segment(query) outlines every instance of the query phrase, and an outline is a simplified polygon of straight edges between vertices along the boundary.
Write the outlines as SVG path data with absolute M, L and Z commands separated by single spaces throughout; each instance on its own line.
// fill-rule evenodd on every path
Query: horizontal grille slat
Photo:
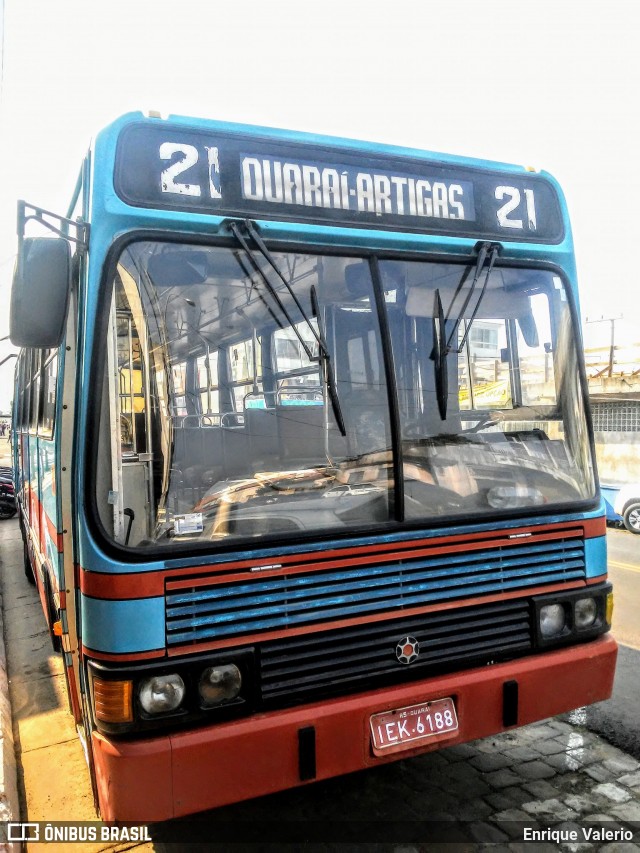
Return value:
M 522 619 L 523 605 L 521 601 L 506 600 L 482 605 L 481 612 L 474 623 L 476 608 L 465 608 L 465 625 L 475 624 L 482 625 L 489 619 L 504 621 Z M 351 637 L 347 630 L 307 634 L 296 638 L 296 646 L 304 650 L 306 654 L 315 649 L 325 649 L 347 641 L 345 637 Z M 456 631 L 460 631 L 460 609 L 438 611 L 437 618 L 429 621 L 429 631 L 433 634 L 447 634 L 451 626 L 455 626 Z M 388 635 L 390 622 L 377 622 L 367 625 L 366 640 L 372 642 Z M 286 660 L 291 641 L 287 639 L 269 641 L 269 646 L 272 656 L 276 656 L 279 651 Z M 408 624 L 394 620 L 392 624 L 401 631 L 404 624 L 408 629 Z
M 379 625 L 364 625 L 315 635 L 263 643 L 260 647 L 260 674 L 262 699 L 267 704 L 277 702 L 292 703 L 326 695 L 334 695 L 366 685 L 368 689 L 385 680 L 404 680 L 427 676 L 430 672 L 465 665 L 479 665 L 495 660 L 503 660 L 530 651 L 532 647 L 531 615 L 527 601 L 508 601 L 497 606 L 486 605 L 426 614 L 411 620 L 395 620 Z M 410 665 L 400 664 L 395 653 L 397 643 L 407 634 L 418 640 L 420 652 L 418 659 Z
M 442 553 L 390 563 L 366 566 L 298 572 L 267 578 L 258 577 L 235 583 L 207 585 L 194 582 L 194 587 L 166 592 L 166 628 L 168 646 L 187 644 L 317 624 L 383 612 L 391 612 L 475 596 L 527 588 L 538 585 L 579 580 L 585 577 L 584 542 L 572 536 L 546 541 L 484 547 L 466 552 Z
M 398 572 L 398 564 L 355 568 L 350 571 L 333 571 L 322 574 L 320 583 L 317 573 L 261 581 L 262 600 L 278 600 L 283 591 L 289 590 L 294 579 L 296 589 L 302 591 L 306 588 L 317 590 L 325 581 L 353 583 L 359 576 L 371 584 L 393 581 Z M 443 554 L 429 560 L 413 560 L 402 563 L 403 574 L 407 575 L 422 569 L 429 569 L 429 577 L 461 571 L 487 571 L 496 566 L 487 557 L 486 552 L 470 552 L 463 554 Z M 502 547 L 500 555 L 500 565 L 503 570 L 519 564 L 527 557 L 530 566 L 555 560 L 556 552 L 562 552 L 563 564 L 573 560 L 583 561 L 584 550 L 582 542 L 570 548 L 563 542 L 546 542 L 544 551 L 525 547 Z M 199 599 L 203 604 L 207 602 L 224 607 L 228 599 L 254 594 L 256 580 L 246 583 L 238 583 L 228 587 L 214 586 L 203 589 Z M 180 613 L 180 605 L 185 603 L 187 612 L 193 597 L 193 592 L 170 593 L 166 599 L 176 613 Z M 461 568 L 453 568 L 462 564 Z
M 387 650 L 386 654 L 368 654 L 365 662 L 356 656 L 341 659 L 339 666 L 335 664 L 304 668 L 304 674 L 296 670 L 293 676 L 287 669 L 279 672 L 267 671 L 263 672 L 263 689 L 267 694 L 275 690 L 288 692 L 306 684 L 316 684 L 320 681 L 330 683 L 343 677 L 361 671 L 374 675 L 377 670 L 382 668 L 389 669 L 389 661 L 395 671 L 398 665 L 397 661 Z M 487 638 L 481 642 L 475 643 L 457 644 L 455 650 L 443 649 L 436 652 L 430 649 L 421 653 L 422 660 L 419 667 L 478 655 L 495 649 L 495 638 Z M 502 642 L 499 650 L 512 649 L 529 649 L 529 632 L 527 631 Z
M 353 649 L 352 645 L 331 645 L 329 649 L 319 643 L 316 647 L 304 650 L 306 665 L 312 667 L 316 658 L 323 662 L 329 653 L 333 655 L 347 654 Z M 281 654 L 272 652 L 265 667 L 265 674 L 271 675 L 289 667 L 289 656 L 285 648 Z M 471 625 L 465 625 L 465 631 L 459 630 L 457 637 L 461 643 L 465 638 L 469 639 L 473 636 L 492 635 L 495 629 L 493 627 L 483 628 L 484 623 L 478 622 Z M 435 650 L 442 646 L 447 647 L 450 643 L 449 631 L 444 629 L 439 631 L 430 631 L 430 649 Z M 523 636 L 528 636 L 528 622 L 519 615 L 511 620 L 507 617 L 504 621 L 504 626 L 510 625 L 515 629 L 519 628 Z M 375 637 L 368 633 L 367 638 L 368 643 L 375 641 Z
M 344 581 L 332 579 L 333 583 L 299 587 L 288 589 L 286 584 L 282 584 L 282 589 L 286 595 L 287 602 L 300 601 L 303 608 L 310 597 L 316 600 L 340 590 L 345 596 L 359 594 L 363 587 L 371 591 L 371 596 L 384 594 L 386 589 L 395 585 L 396 580 L 395 576 L 379 578 L 367 575 L 358 578 L 347 574 Z M 406 566 L 403 574 L 406 581 L 401 589 L 410 591 L 447 584 L 454 578 L 461 578 L 469 576 L 474 579 L 496 580 L 499 576 L 492 565 L 476 565 L 472 563 L 458 568 L 448 566 L 417 575 L 416 567 L 412 565 Z M 200 607 L 203 612 L 212 614 L 242 608 L 246 600 L 246 594 L 236 588 L 220 590 L 218 597 L 212 592 L 200 598 Z M 501 562 L 501 572 L 510 570 L 509 574 L 514 577 L 530 574 L 534 566 L 528 565 L 521 569 L 515 568 L 522 563 L 514 559 Z M 167 600 L 173 617 L 187 616 L 192 613 L 192 604 L 176 606 L 173 596 L 168 596 Z M 583 568 L 582 558 L 568 554 L 563 563 L 564 571 Z M 261 606 L 277 604 L 282 600 L 282 594 L 266 594 L 260 597 Z M 536 566 L 538 573 L 548 567 L 548 562 L 539 561 Z M 250 587 L 251 593 L 254 594 L 254 588 Z M 302 577 L 301 581 L 310 580 Z M 555 570 L 552 564 L 549 569 Z

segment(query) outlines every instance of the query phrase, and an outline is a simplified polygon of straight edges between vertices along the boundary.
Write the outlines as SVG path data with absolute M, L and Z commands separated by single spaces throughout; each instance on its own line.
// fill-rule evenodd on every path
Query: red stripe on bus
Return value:
M 99 660 L 119 662 L 136 662 L 142 660 L 162 658 L 166 656 L 166 650 L 164 649 L 131 653 L 111 653 L 95 650 L 83 645 L 82 650 L 83 657 Z
M 449 545 L 443 540 L 427 541 L 423 547 L 404 550 L 377 556 L 376 564 L 391 563 L 399 559 L 405 560 L 483 550 L 487 544 L 487 540 L 475 541 L 469 539 L 463 544 Z M 285 568 L 288 576 L 304 572 L 329 570 L 371 564 L 371 554 L 363 556 L 352 557 L 348 559 L 316 561 Z M 210 586 L 234 581 L 247 580 L 246 570 L 244 574 L 226 574 L 222 576 L 204 578 L 199 582 L 199 586 Z M 570 531 L 560 530 L 536 537 L 535 542 L 546 542 L 569 537 L 577 539 L 581 538 L 581 530 Z M 527 538 L 514 540 L 507 536 L 494 538 L 490 543 L 492 547 L 499 547 L 519 545 L 526 546 L 531 540 Z M 194 583 L 193 578 L 179 579 L 167 578 L 167 592 L 193 587 Z M 275 577 L 283 575 L 283 568 L 252 573 L 248 576 Z
M 47 513 L 42 502 L 38 498 L 37 493 L 33 490 L 26 488 L 25 490 L 30 492 L 31 509 L 38 522 L 36 526 L 30 523 L 28 525 L 31 531 L 35 533 L 40 548 L 43 552 L 47 550 L 43 546 L 43 532 L 46 531 L 56 550 L 59 554 L 63 552 L 63 534 L 59 532 L 54 521 Z
M 63 535 L 58 531 L 54 522 L 46 512 L 43 506 L 43 514 L 46 521 L 47 531 L 59 554 L 63 552 Z
M 584 533 L 585 539 L 605 536 L 607 531 L 606 520 L 605 515 L 590 519 L 585 519 L 582 523 L 585 532 Z
M 133 662 L 141 660 L 180 656 L 255 644 L 288 637 L 312 634 L 356 626 L 360 624 L 378 623 L 400 618 L 424 615 L 432 612 L 448 610 L 481 604 L 488 604 L 523 597 L 523 590 L 491 596 L 478 596 L 467 599 L 416 608 L 346 619 L 328 623 L 240 636 L 217 641 L 195 643 L 164 650 L 157 650 L 135 653 L 111 653 L 95 650 L 86 646 L 82 646 L 82 655 L 95 659 L 116 662 Z M 535 587 L 525 591 L 526 597 L 530 596 L 558 592 L 567 591 L 567 586 L 562 583 Z M 591 578 L 570 588 L 572 590 L 597 584 L 606 580 L 606 575 L 596 578 Z
M 514 528 L 503 533 L 487 532 L 469 535 L 459 535 L 329 550 L 324 551 L 182 568 L 120 573 L 93 572 L 82 567 L 80 571 L 80 587 L 83 594 L 99 599 L 124 600 L 162 596 L 165 592 L 165 583 L 170 590 L 187 588 L 196 584 L 204 586 L 243 580 L 253 577 L 277 577 L 285 573 L 291 574 L 326 570 L 368 564 L 373 556 L 377 563 L 387 563 L 396 560 L 482 549 L 488 542 L 496 546 L 526 544 L 532 541 L 552 541 L 559 538 L 591 536 L 596 527 L 588 522 L 570 525 L 560 523 L 551 525 Z M 262 569 L 266 564 L 274 567 Z
M 81 706 L 77 692 L 73 668 L 71 665 L 66 665 L 66 675 L 67 685 L 69 689 L 69 696 L 71 709 L 75 722 L 81 724 L 83 719 Z

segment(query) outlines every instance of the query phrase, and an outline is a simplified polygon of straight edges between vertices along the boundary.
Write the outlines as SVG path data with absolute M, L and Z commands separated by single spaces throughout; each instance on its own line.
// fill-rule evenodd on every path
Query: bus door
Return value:
M 41 552 L 52 574 L 52 593 L 56 594 L 63 584 L 62 572 L 61 545 L 58 532 L 62 527 L 59 518 L 60 514 L 56 478 L 56 457 L 54 429 L 58 376 L 59 349 L 41 350 L 40 377 L 40 399 L 37 432 L 39 528 L 40 546 Z
M 30 370 L 28 390 L 29 402 L 28 420 L 26 424 L 26 440 L 25 453 L 28 473 L 27 488 L 29 520 L 34 548 L 41 552 L 39 500 L 40 496 L 39 489 L 37 439 L 37 429 L 40 393 L 40 370 L 41 350 L 32 349 L 29 365 Z
M 111 379 L 110 387 L 112 487 L 109 491 L 108 501 L 113 507 L 113 530 L 118 542 L 132 545 L 150 537 L 154 486 L 154 460 L 153 435 L 150 416 L 150 394 L 148 362 L 148 340 L 142 314 L 135 311 L 136 302 L 130 302 L 127 308 L 115 306 L 111 316 L 111 330 L 108 357 L 108 374 Z

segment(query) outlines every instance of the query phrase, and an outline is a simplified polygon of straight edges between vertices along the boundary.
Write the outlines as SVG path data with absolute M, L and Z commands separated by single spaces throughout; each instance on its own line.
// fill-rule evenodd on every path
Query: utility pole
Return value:
M 589 324 L 591 323 L 610 322 L 610 344 L 609 353 L 608 376 L 610 379 L 613 374 L 615 343 L 615 321 L 623 319 L 623 315 L 619 315 L 614 317 L 608 317 L 602 316 L 597 319 L 592 319 L 586 318 L 584 323 Z

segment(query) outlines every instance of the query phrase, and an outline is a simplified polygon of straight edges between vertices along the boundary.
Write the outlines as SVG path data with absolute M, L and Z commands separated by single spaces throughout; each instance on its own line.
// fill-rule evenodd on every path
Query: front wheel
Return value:
M 635 502 L 628 505 L 625 509 L 623 515 L 623 519 L 624 525 L 629 532 L 636 534 L 640 534 L 640 502 Z
M 8 506 L 0 506 L 0 520 L 5 520 L 13 518 L 17 512 L 17 508 L 12 507 Z

